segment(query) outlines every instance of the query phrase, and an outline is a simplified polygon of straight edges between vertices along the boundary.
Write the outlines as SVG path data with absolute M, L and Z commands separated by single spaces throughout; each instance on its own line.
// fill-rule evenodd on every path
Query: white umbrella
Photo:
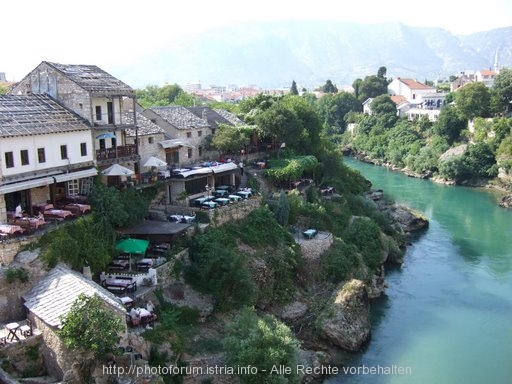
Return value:
M 167 163 L 164 161 L 154 156 L 150 156 L 143 164 L 144 167 L 162 167 L 167 166 Z
M 102 175 L 109 176 L 126 176 L 133 175 L 134 173 L 135 172 L 131 170 L 118 164 L 113 164 L 113 165 L 107 168 L 101 172 Z

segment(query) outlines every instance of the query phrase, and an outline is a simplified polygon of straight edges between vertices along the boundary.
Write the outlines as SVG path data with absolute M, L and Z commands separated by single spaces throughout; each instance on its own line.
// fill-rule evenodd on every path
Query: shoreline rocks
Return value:
M 319 318 L 319 333 L 320 337 L 341 348 L 348 351 L 355 352 L 359 351 L 364 344 L 369 341 L 371 334 L 370 309 L 370 304 L 365 284 L 361 280 L 353 279 L 335 290 L 331 298 L 332 304 L 326 306 Z

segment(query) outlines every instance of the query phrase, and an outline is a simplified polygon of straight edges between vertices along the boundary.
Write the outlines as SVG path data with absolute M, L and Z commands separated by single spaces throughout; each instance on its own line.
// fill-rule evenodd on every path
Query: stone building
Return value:
M 62 325 L 61 318 L 67 314 L 73 304 L 80 294 L 84 294 L 88 296 L 96 295 L 105 302 L 105 306 L 122 319 L 122 323 L 125 324 L 126 310 L 119 298 L 83 275 L 74 271 L 63 265 L 59 265 L 54 268 L 29 291 L 23 295 L 24 305 L 28 311 L 28 317 L 37 329 L 41 331 L 44 342 L 43 353 L 47 370 L 51 376 L 61 379 L 66 372 L 72 368 L 75 357 L 63 344 L 56 332 Z

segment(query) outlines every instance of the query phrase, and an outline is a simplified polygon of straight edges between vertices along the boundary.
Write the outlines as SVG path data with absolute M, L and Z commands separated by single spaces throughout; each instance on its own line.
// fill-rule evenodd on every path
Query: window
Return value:
M 67 182 L 67 195 L 70 196 L 78 195 L 80 191 L 79 186 L 79 180 L 71 180 Z
M 60 148 L 61 155 L 61 159 L 68 159 L 67 152 L 67 145 L 61 145 Z
M 14 166 L 14 159 L 13 152 L 6 152 L 5 155 L 5 160 L 6 168 L 13 168 Z
M 148 142 L 149 144 L 153 144 L 154 140 L 154 138 L 152 137 L 148 137 Z
M 198 131 L 197 133 L 198 137 L 201 137 L 202 135 L 202 131 Z
M 101 121 L 102 119 L 102 113 L 101 106 L 96 106 L 95 109 L 95 113 L 96 117 L 95 117 L 97 121 Z
M 43 148 L 38 148 L 37 151 L 38 159 L 38 163 L 44 163 L 46 162 L 45 155 L 45 149 Z
M 21 164 L 24 165 L 28 165 L 29 163 L 29 157 L 28 150 L 21 150 L 20 152 Z
M 187 132 L 187 138 L 191 138 L 192 134 L 191 132 Z
M 85 142 L 84 143 L 80 143 L 80 147 L 81 155 L 82 157 L 87 156 L 87 146 Z
M 192 150 L 190 147 L 188 150 L 188 154 L 187 154 L 189 159 L 192 158 L 193 155 Z
M 199 146 L 198 149 L 198 154 L 200 158 L 203 154 L 203 150 L 202 146 Z

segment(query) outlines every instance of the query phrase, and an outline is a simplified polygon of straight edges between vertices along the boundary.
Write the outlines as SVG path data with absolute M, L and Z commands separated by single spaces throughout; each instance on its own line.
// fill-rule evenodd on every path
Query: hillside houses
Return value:
M 19 203 L 27 215 L 33 215 L 37 205 L 50 203 L 54 205 L 63 199 L 74 198 L 88 193 L 92 182 L 92 177 L 113 164 L 120 164 L 134 173 L 131 177 L 102 177 L 105 183 L 114 184 L 127 182 L 132 185 L 141 185 L 149 179 L 140 177 L 155 169 L 144 166 L 145 160 L 151 157 L 161 159 L 168 164 L 168 168 L 190 166 L 207 159 L 215 159 L 217 154 L 206 150 L 206 142 L 215 132 L 219 124 L 234 125 L 240 123 L 236 117 L 226 111 L 221 112 L 206 108 L 185 108 L 180 106 L 158 107 L 145 110 L 136 103 L 134 90 L 123 82 L 94 65 L 83 65 L 65 64 L 43 61 L 18 83 L 13 85 L 8 95 L 1 97 L 0 114 L 0 134 L 2 138 L 0 145 L 2 163 L 0 169 L 0 222 L 7 222 L 8 212 L 12 212 Z M 163 175 L 168 177 L 169 173 L 164 170 Z
M 0 152 L 1 156 L 0 177 L 0 220 L 5 224 L 8 212 L 13 212 L 19 203 L 27 213 L 32 213 L 33 206 L 70 195 L 87 193 L 90 186 L 90 177 L 97 174 L 94 161 L 94 147 L 90 128 L 84 119 L 70 111 L 49 96 L 40 94 L 8 95 L 0 96 Z

